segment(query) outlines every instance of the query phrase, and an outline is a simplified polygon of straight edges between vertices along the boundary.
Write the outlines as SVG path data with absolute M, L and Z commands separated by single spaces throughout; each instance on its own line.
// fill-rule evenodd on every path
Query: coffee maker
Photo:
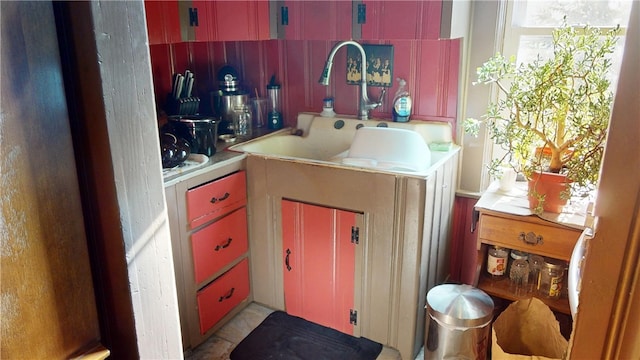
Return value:
M 233 124 L 234 110 L 241 109 L 249 104 L 248 97 L 248 93 L 242 89 L 240 85 L 237 71 L 232 66 L 226 65 L 221 68 L 217 74 L 218 86 L 218 90 L 211 93 L 211 99 L 212 109 L 216 116 L 221 120 L 217 131 L 221 134 L 234 134 Z

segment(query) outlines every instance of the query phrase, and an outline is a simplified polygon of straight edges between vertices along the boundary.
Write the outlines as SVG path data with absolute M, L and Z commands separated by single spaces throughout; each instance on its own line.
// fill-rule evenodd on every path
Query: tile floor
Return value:
M 231 352 L 239 342 L 264 320 L 273 310 L 267 308 L 257 304 L 252 303 L 225 325 L 205 342 L 194 349 L 186 351 L 184 355 L 186 360 L 228 360 Z M 391 348 L 384 347 L 377 360 L 401 360 L 399 352 Z M 422 350 L 415 359 L 417 360 L 423 360 L 423 355 Z

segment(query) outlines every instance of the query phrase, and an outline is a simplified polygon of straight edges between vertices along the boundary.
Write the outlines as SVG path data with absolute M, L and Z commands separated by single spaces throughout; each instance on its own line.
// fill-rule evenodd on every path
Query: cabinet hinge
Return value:
M 362 4 L 362 3 L 357 5 L 357 23 L 360 24 L 365 24 L 366 22 L 366 4 Z
M 349 320 L 350 324 L 357 325 L 357 311 L 352 309 L 350 309 L 349 316 Z
M 197 8 L 189 8 L 189 26 L 198 26 L 198 15 Z
M 352 225 L 351 232 L 351 242 L 355 244 L 359 244 L 359 227 L 353 226 Z
M 284 26 L 288 25 L 289 22 L 288 17 L 288 7 L 286 6 L 282 6 L 281 9 L 281 25 L 285 25 Z

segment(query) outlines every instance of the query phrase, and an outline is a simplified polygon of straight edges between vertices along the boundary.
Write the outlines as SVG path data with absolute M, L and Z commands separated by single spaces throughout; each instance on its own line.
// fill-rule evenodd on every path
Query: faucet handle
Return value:
M 386 93 L 386 88 L 383 88 L 377 101 L 375 102 L 369 102 L 366 107 L 368 110 L 372 110 L 382 106 L 382 104 L 384 97 Z
M 383 88 L 381 92 L 377 102 L 378 106 L 381 106 L 385 95 L 386 93 L 386 88 Z

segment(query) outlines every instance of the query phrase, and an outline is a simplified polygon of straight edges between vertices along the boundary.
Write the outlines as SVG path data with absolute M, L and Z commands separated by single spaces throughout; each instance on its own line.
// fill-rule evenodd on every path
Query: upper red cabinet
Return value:
M 212 22 L 213 26 L 213 36 L 215 40 L 268 40 L 270 36 L 269 1 L 253 1 L 214 1 L 211 3 L 213 16 Z
M 150 45 L 173 43 L 181 41 L 180 24 L 180 20 L 178 14 L 178 1 L 167 1 L 145 0 L 144 4 L 146 16 L 148 35 Z
M 269 20 L 269 2 L 253 0 L 242 1 L 204 0 L 145 0 L 145 8 L 147 19 L 147 26 L 150 44 L 162 44 L 193 41 L 227 41 L 260 40 L 269 39 L 270 35 Z
M 171 43 L 186 41 L 221 41 L 266 40 L 276 36 L 271 33 L 271 23 L 277 32 L 277 38 L 292 40 L 345 40 L 349 39 L 372 40 L 414 40 L 437 39 L 441 37 L 443 14 L 447 12 L 442 1 L 406 0 L 383 1 L 379 0 L 340 0 L 336 1 L 262 0 L 145 0 L 145 6 L 150 44 Z
M 438 39 L 440 35 L 442 1 L 422 1 L 418 0 L 408 1 L 364 1 L 355 1 L 354 5 L 355 9 L 354 20 L 360 27 L 360 36 L 356 36 L 363 40 L 389 40 Z
M 214 28 L 213 20 L 215 19 L 211 7 L 211 1 L 184 1 L 178 0 L 179 13 L 175 15 L 179 16 L 181 35 L 181 41 L 210 41 L 214 40 L 213 28 Z
M 293 40 L 347 40 L 352 38 L 352 1 L 294 1 L 277 2 L 277 20 L 278 38 Z

